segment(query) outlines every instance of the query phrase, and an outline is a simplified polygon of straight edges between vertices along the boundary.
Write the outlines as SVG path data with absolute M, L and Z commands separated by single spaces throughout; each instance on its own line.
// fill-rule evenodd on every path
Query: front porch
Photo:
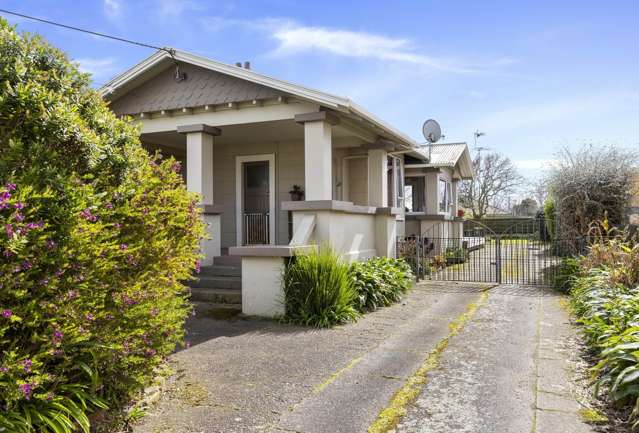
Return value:
M 257 245 L 289 245 L 305 214 L 317 215 L 317 229 L 295 242 L 326 242 L 352 260 L 377 255 L 393 255 L 393 250 L 376 241 L 376 220 L 381 216 L 394 219 L 402 213 L 392 205 L 401 204 L 401 189 L 392 189 L 393 184 L 401 185 L 401 160 L 393 156 L 389 144 L 371 136 L 364 137 L 337 116 L 325 111 L 292 114 L 290 119 L 227 125 L 189 124 L 194 114 L 152 118 L 143 122 L 142 144 L 150 151 L 159 151 L 166 156 L 172 156 L 181 162 L 188 189 L 201 194 L 203 214 L 208 223 L 210 239 L 202 245 L 206 256 L 203 265 L 212 265 L 214 259 L 233 247 Z M 166 125 L 169 118 L 172 130 L 158 130 L 160 123 Z M 303 196 L 292 191 L 299 187 L 303 192 Z

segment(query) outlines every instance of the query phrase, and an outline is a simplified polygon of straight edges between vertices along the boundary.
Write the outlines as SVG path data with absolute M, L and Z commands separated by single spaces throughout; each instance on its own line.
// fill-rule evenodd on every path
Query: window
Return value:
M 404 182 L 403 167 L 401 161 L 398 157 L 388 157 L 388 196 L 389 206 L 403 208 L 404 204 Z
M 420 176 L 418 177 L 406 177 L 405 182 L 406 184 L 404 188 L 405 206 L 406 212 L 423 212 L 425 205 L 425 176 Z
M 445 180 L 440 178 L 438 186 L 439 204 L 439 212 L 449 212 L 452 197 L 451 192 L 451 183 Z

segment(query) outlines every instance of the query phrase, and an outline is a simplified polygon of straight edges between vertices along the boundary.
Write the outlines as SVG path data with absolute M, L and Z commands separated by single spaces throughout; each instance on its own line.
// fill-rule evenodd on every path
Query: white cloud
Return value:
M 592 118 L 615 110 L 628 103 L 635 105 L 639 97 L 636 93 L 627 92 L 622 94 L 616 93 L 605 93 L 561 99 L 557 99 L 533 104 L 517 106 L 492 112 L 474 122 L 490 132 L 500 132 L 518 130 L 522 128 L 536 128 L 544 126 L 556 126 L 566 122 L 573 122 L 581 120 L 587 117 Z
M 158 7 L 157 12 L 160 16 L 164 18 L 177 17 L 181 15 L 187 11 L 199 11 L 204 9 L 204 6 L 200 3 L 196 1 L 186 0 L 158 0 L 157 3 Z
M 74 61 L 79 64 L 79 70 L 91 74 L 94 80 L 102 80 L 108 78 L 110 78 L 117 69 L 117 65 L 115 59 L 111 58 L 79 58 Z
M 221 17 L 209 17 L 200 21 L 207 30 L 216 32 L 224 30 L 230 27 L 240 27 L 250 31 L 260 31 L 267 34 L 272 39 L 276 41 L 277 46 L 269 55 L 282 56 L 292 55 L 312 51 L 319 51 L 346 57 L 369 59 L 406 63 L 431 69 L 456 73 L 470 73 L 493 67 L 498 67 L 514 63 L 515 59 L 507 58 L 498 59 L 489 65 L 478 66 L 465 63 L 455 59 L 428 55 L 419 51 L 411 40 L 379 34 L 324 27 L 305 26 L 293 20 L 280 18 L 269 18 L 252 21 L 225 18 Z
M 105 12 L 109 17 L 113 18 L 119 16 L 121 12 L 122 6 L 120 2 L 120 0 L 104 0 L 103 3 Z
M 559 161 L 556 159 L 516 159 L 518 160 L 513 160 L 513 164 L 518 168 L 524 170 L 546 170 L 550 168 Z

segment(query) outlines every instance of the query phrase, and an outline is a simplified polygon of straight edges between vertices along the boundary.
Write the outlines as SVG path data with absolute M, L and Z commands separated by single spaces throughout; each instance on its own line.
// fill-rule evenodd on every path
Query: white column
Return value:
M 299 123 L 303 123 L 304 127 L 305 178 L 305 197 L 307 201 L 316 200 L 332 200 L 332 126 L 338 123 L 339 119 L 330 113 L 326 112 L 316 112 L 296 115 L 295 120 Z
M 203 132 L 191 132 L 186 134 L 187 160 L 187 187 L 190 191 L 195 192 L 201 195 L 203 204 L 213 204 L 213 136 Z
M 187 182 L 187 190 L 200 194 L 203 207 L 203 219 L 207 226 L 207 233 L 209 238 L 201 241 L 201 249 L 205 256 L 201 265 L 208 266 L 213 265 L 213 257 L 221 255 L 221 224 L 219 212 L 210 209 L 214 203 L 213 152 L 213 137 L 221 134 L 220 130 L 210 126 L 201 124 L 179 126 L 177 131 L 186 135 L 186 144 L 187 156 L 186 160 Z
M 386 149 L 369 149 L 368 154 L 368 201 L 369 206 L 384 207 L 388 207 L 388 192 L 387 167 L 388 155 Z

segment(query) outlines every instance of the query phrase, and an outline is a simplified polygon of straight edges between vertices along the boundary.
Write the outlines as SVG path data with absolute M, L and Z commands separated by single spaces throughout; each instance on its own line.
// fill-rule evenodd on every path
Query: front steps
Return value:
M 196 303 L 206 303 L 223 305 L 228 308 L 241 310 L 242 295 L 241 292 L 241 258 L 232 256 L 221 256 L 215 257 L 213 266 L 202 267 L 201 271 L 190 284 L 192 294 L 190 299 Z

